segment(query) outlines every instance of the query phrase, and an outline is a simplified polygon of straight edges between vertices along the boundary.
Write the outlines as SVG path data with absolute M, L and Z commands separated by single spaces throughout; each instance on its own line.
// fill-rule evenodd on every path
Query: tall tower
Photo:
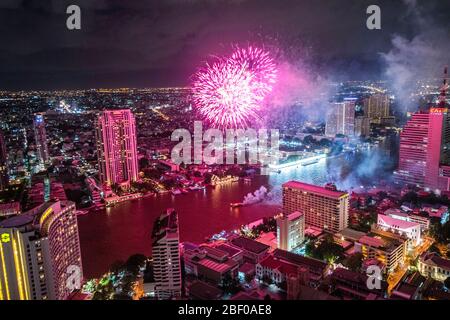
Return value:
M 181 265 L 180 260 L 179 237 L 178 216 L 174 209 L 169 209 L 164 213 L 154 222 L 152 234 L 152 252 L 154 268 L 154 275 L 156 283 L 156 292 L 158 299 L 167 299 L 179 297 L 181 294 Z
M 330 186 L 322 187 L 308 184 L 297 181 L 290 181 L 282 185 L 283 191 L 283 214 L 290 214 L 296 211 L 304 212 L 305 218 L 305 222 L 307 226 L 312 226 L 333 232 L 338 232 L 344 229 L 348 226 L 349 194 L 338 190 Z
M 34 118 L 34 123 L 33 121 L 34 127 L 35 139 L 37 150 L 37 156 L 41 169 L 45 169 L 46 165 L 48 164 L 50 159 L 49 155 L 45 125 L 44 118 L 42 114 L 36 114 Z
M 50 201 L 21 215 L 9 218 L 0 222 L 0 300 L 64 300 L 70 295 L 77 283 L 73 283 L 69 277 L 75 277 L 81 282 L 83 276 L 77 220 L 75 212 L 75 204 L 68 201 Z
M 411 184 L 429 188 L 433 190 L 449 190 L 450 185 L 449 181 L 450 177 L 445 175 L 450 164 L 450 117 L 446 104 L 446 99 L 445 94 L 448 87 L 445 70 L 445 76 L 438 104 L 426 111 L 419 111 L 413 114 L 411 118 L 404 127 L 400 135 L 400 141 L 399 162 L 398 169 L 393 173 L 396 183 Z
M 101 182 L 109 185 L 116 184 L 122 184 L 129 185 L 131 181 L 136 181 L 138 177 L 138 172 L 137 149 L 135 119 L 130 109 L 123 109 L 121 110 L 111 110 L 102 112 L 98 117 L 96 127 L 97 148 L 99 165 L 99 174 Z
M 2 190 L 6 188 L 8 184 L 7 163 L 7 156 L 6 145 L 5 141 L 4 136 L 0 130 L 0 190 Z

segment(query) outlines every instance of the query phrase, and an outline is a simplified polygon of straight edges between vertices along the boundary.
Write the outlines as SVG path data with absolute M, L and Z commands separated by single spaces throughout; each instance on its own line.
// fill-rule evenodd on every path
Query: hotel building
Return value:
M 77 281 L 71 283 L 71 276 L 76 276 L 81 284 L 82 278 L 82 266 L 77 221 L 74 203 L 66 201 L 50 201 L 32 210 L 0 222 L 0 300 L 64 300 L 70 295 Z
M 138 172 L 137 149 L 135 119 L 130 109 L 123 109 L 121 110 L 113 110 L 103 111 L 98 117 L 96 125 L 96 131 L 97 149 L 99 165 L 99 176 L 101 182 L 110 185 L 114 184 L 125 185 L 129 185 L 131 181 L 136 181 L 138 177 Z
M 302 244 L 304 240 L 305 226 L 305 218 L 303 213 L 297 211 L 287 215 L 281 214 L 275 217 L 277 222 L 277 245 L 278 249 L 286 250 L 291 251 Z
M 181 271 L 178 220 L 178 216 L 174 209 L 167 209 L 154 223 L 152 234 L 152 250 L 154 274 L 156 285 L 155 291 L 158 299 L 167 299 L 179 297 L 181 294 L 182 281 L 181 280 Z
M 305 217 L 305 225 L 312 226 L 332 232 L 338 232 L 344 229 L 348 226 L 349 194 L 338 190 L 331 184 L 324 187 L 316 186 L 296 181 L 290 181 L 282 185 L 283 191 L 283 214 L 288 215 L 296 211 L 302 212 Z
M 422 187 L 429 188 L 433 191 L 446 191 L 450 190 L 450 122 L 446 100 L 447 80 L 447 69 L 445 69 L 444 76 L 444 82 L 438 104 L 428 110 L 414 113 L 403 129 L 400 135 L 400 141 L 399 162 L 398 169 L 394 172 L 394 176 L 397 183 L 410 184 L 416 185 Z

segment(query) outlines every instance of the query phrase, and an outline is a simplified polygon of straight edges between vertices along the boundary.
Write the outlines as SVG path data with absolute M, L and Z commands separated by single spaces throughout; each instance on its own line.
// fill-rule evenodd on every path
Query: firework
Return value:
M 193 86 L 194 98 L 194 104 L 199 113 L 212 125 L 219 128 L 245 128 L 253 121 L 258 119 L 263 101 L 267 94 L 271 91 L 276 79 L 276 67 L 269 54 L 258 48 L 249 47 L 245 49 L 237 49 L 230 58 L 223 57 L 218 59 L 212 66 L 208 64 L 196 74 Z

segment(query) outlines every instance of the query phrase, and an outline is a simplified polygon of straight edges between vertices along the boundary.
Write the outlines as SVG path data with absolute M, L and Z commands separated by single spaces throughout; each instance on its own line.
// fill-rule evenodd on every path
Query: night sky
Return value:
M 447 46 L 449 41 L 450 1 L 417 1 L 314 0 L 159 0 L 0 0 L 0 90 L 123 87 L 174 86 L 188 84 L 190 75 L 213 54 L 229 53 L 231 45 L 252 43 L 279 46 L 289 54 L 298 55 L 318 72 L 326 73 L 325 77 L 358 79 L 367 77 L 376 78 L 383 77 L 385 70 L 383 54 L 395 53 L 392 40 L 397 36 L 410 41 L 434 28 L 441 31 Z M 82 12 L 82 31 L 69 31 L 66 27 L 66 7 L 71 4 L 80 5 Z M 366 29 L 366 7 L 371 4 L 378 4 L 382 11 L 382 30 L 371 30 Z M 437 38 L 435 43 L 438 51 L 441 39 Z

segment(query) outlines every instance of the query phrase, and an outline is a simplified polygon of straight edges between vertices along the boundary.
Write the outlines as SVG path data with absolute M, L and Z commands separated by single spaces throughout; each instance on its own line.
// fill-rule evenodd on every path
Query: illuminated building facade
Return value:
M 380 124 L 384 119 L 389 118 L 390 107 L 390 103 L 389 96 L 384 94 L 375 94 L 365 99 L 364 100 L 364 116 L 370 119 L 370 122 Z
M 49 155 L 45 125 L 44 116 L 41 114 L 36 114 L 34 118 L 34 123 L 33 121 L 34 129 L 34 133 L 37 152 L 37 157 L 39 164 L 41 170 L 45 169 L 46 165 L 48 165 L 50 159 Z
M 406 236 L 410 241 L 411 245 L 416 246 L 421 243 L 421 228 L 420 224 L 400 219 L 397 219 L 387 215 L 378 214 L 377 221 L 377 227 L 385 231 L 388 231 Z
M 399 163 L 398 168 L 394 173 L 395 179 L 397 183 L 410 184 L 416 185 L 434 190 L 449 190 L 450 184 L 449 180 L 450 176 L 446 174 L 449 160 L 450 159 L 448 145 L 450 142 L 450 126 L 448 112 L 446 108 L 431 108 L 427 111 L 421 111 L 414 113 L 403 129 L 400 135 L 400 140 Z
M 116 184 L 123 184 L 128 185 L 133 181 L 137 181 L 138 175 L 137 148 L 135 118 L 130 109 L 123 109 L 121 110 L 111 110 L 102 112 L 98 117 L 96 127 L 97 148 L 99 165 L 99 174 L 101 182 L 109 185 Z
M 364 259 L 375 259 L 381 262 L 385 268 L 385 272 L 394 272 L 397 266 L 404 264 L 406 256 L 408 243 L 407 238 L 400 235 L 398 235 L 385 231 L 376 229 L 372 229 L 372 231 L 366 235 L 362 236 L 359 240 L 355 242 L 355 251 L 362 253 Z
M 8 185 L 7 163 L 7 156 L 6 145 L 5 141 L 4 136 L 0 130 L 0 190 L 4 190 Z
M 417 264 L 418 270 L 423 276 L 432 278 L 439 281 L 445 281 L 450 275 L 450 260 L 442 258 L 437 254 L 433 252 L 429 253 L 425 251 L 420 257 Z
M 181 277 L 181 268 L 180 257 L 179 240 L 178 217 L 177 212 L 173 209 L 167 209 L 154 223 L 152 234 L 152 251 L 154 276 L 156 284 L 156 296 L 160 299 L 168 299 L 180 296 L 182 284 Z
M 308 184 L 296 181 L 291 181 L 283 184 L 283 213 L 288 215 L 296 211 L 302 212 L 305 217 L 305 225 L 312 226 L 333 232 L 338 232 L 344 229 L 348 226 L 349 194 L 344 192 L 336 190 L 334 186 L 330 185 L 323 187 Z
M 291 251 L 302 244 L 304 240 L 305 224 L 305 218 L 303 213 L 297 211 L 287 215 L 281 214 L 276 216 L 277 228 L 277 248 L 284 250 Z
M 335 103 L 330 104 L 330 110 L 327 116 L 325 132 L 325 135 L 333 137 L 337 134 L 342 134 L 348 136 L 353 136 L 355 132 L 355 99 L 348 98 L 343 101 L 345 102 Z
M 74 289 L 68 285 L 70 276 L 76 271 L 78 279 L 82 280 L 82 266 L 77 221 L 74 203 L 66 201 L 50 201 L 26 213 L 5 220 L 0 223 L 0 300 L 65 300 Z

